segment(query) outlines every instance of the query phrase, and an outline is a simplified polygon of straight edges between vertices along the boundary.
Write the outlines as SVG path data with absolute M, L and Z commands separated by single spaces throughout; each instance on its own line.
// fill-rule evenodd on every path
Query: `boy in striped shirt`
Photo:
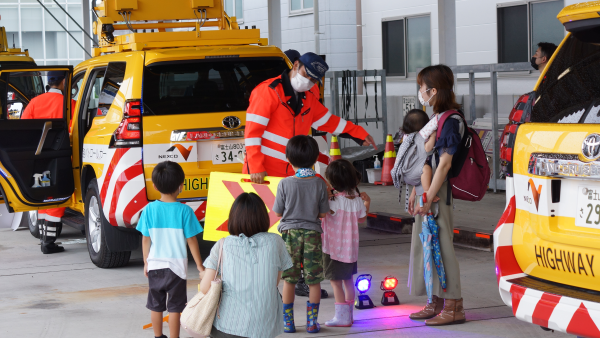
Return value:
M 197 240 L 195 236 L 203 231 L 191 207 L 177 201 L 177 195 L 182 192 L 185 175 L 180 165 L 174 162 L 166 161 L 158 164 L 154 169 L 152 175 L 152 181 L 156 190 L 160 192 L 161 198 L 147 205 L 142 212 L 137 228 L 143 235 L 144 274 L 149 279 L 149 289 L 147 307 L 150 311 L 155 338 L 167 338 L 162 332 L 163 311 L 169 310 L 169 323 L 170 337 L 174 338 L 179 337 L 180 327 L 180 314 L 185 307 L 187 300 L 186 280 L 187 276 L 187 258 L 186 242 L 189 247 L 201 276 L 204 269 Z

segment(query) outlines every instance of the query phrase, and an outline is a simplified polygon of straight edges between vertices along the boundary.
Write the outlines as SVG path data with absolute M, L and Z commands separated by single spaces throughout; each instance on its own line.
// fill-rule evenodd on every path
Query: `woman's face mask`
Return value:
M 418 98 L 421 104 L 422 105 L 426 107 L 431 107 L 430 102 L 430 101 L 433 97 L 435 94 L 429 97 L 429 98 L 426 102 L 424 99 L 422 95 L 422 92 L 419 90 L 418 94 Z M 432 88 L 425 90 L 425 92 L 428 92 Z
M 313 87 L 314 84 L 307 78 L 301 75 L 299 71 L 297 69 L 296 72 L 295 76 L 290 79 L 293 89 L 297 92 L 305 92 L 309 90 Z

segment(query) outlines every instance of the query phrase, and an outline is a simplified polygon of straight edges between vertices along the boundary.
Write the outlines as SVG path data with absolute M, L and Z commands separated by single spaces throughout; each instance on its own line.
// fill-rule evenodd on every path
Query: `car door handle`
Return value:
M 46 121 L 43 128 L 42 133 L 35 155 L 39 155 L 41 152 L 46 138 L 49 130 L 52 129 L 52 122 L 50 121 Z

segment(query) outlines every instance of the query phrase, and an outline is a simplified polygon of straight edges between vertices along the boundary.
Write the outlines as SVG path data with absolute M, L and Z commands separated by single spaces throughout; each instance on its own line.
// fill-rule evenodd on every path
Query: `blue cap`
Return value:
M 293 64 L 296 60 L 299 60 L 301 56 L 299 52 L 296 50 L 290 49 L 284 52 L 284 53 Z
M 62 81 L 65 77 L 65 72 L 63 71 L 50 71 L 47 73 L 48 81 L 58 82 Z
M 321 80 L 324 76 L 326 72 L 329 68 L 326 62 L 318 55 L 312 52 L 308 52 L 301 56 L 299 60 L 304 65 L 307 75 L 321 82 Z

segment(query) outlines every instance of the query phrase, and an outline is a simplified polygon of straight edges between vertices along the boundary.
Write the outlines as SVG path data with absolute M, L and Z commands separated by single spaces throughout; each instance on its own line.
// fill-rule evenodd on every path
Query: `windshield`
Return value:
M 277 76 L 289 68 L 282 58 L 238 58 L 225 60 L 213 59 L 193 61 L 160 63 L 156 65 L 147 66 L 144 72 L 143 93 L 144 115 L 165 115 L 236 111 L 242 111 L 247 109 L 251 92 L 257 85 L 266 80 Z
M 600 82 L 597 77 L 600 72 L 600 45 L 583 42 L 571 35 L 560 49 L 545 76 L 536 93 L 539 101 L 534 104 L 530 122 L 586 123 L 600 123 L 600 117 L 598 113 L 600 108 Z

